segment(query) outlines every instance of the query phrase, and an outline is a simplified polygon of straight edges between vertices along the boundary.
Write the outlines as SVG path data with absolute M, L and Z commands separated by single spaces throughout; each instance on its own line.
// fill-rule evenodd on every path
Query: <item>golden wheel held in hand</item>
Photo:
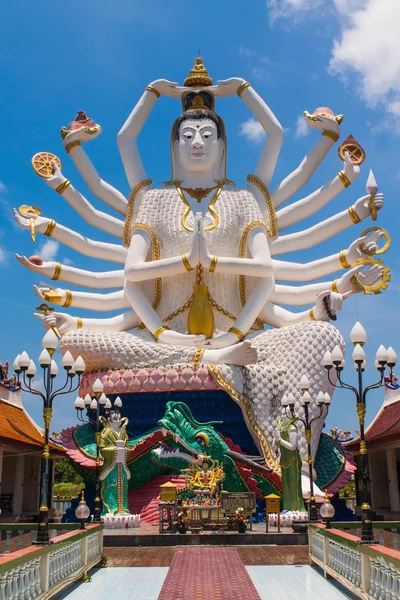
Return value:
M 55 161 L 61 170 L 62 165 L 60 159 L 55 155 L 49 152 L 39 152 L 32 157 L 32 165 L 35 172 L 41 177 L 45 178 L 49 178 L 53 176 L 54 172 L 52 161 Z

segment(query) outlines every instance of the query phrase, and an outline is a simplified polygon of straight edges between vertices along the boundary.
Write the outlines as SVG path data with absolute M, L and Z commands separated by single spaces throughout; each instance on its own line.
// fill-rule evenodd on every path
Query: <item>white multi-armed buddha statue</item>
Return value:
M 34 228 L 87 256 L 116 263 L 121 267 L 113 271 L 93 272 L 55 262 L 44 262 L 17 256 L 21 264 L 45 277 L 98 291 L 72 291 L 62 288 L 38 287 L 35 292 L 42 299 L 60 306 L 105 311 L 128 310 L 110 318 L 83 318 L 59 311 L 42 317 L 45 328 L 57 327 L 62 335 L 61 350 L 82 355 L 89 370 L 138 365 L 205 364 L 217 382 L 242 407 L 248 426 L 271 468 L 279 471 L 274 430 L 280 411 L 280 399 L 283 393 L 293 392 L 303 372 L 308 374 L 314 390 L 331 391 L 320 362 L 324 353 L 337 345 L 345 347 L 339 331 L 329 324 L 349 295 L 383 282 L 384 268 L 371 259 L 382 233 L 378 231 L 355 240 L 346 250 L 304 264 L 282 260 L 278 256 L 312 247 L 369 217 L 384 206 L 382 193 L 363 196 L 345 210 L 306 229 L 284 235 L 284 230 L 315 214 L 359 177 L 360 169 L 346 153 L 342 169 L 331 181 L 307 196 L 283 208 L 279 208 L 306 184 L 339 137 L 342 118 L 328 109 L 317 109 L 314 114 L 304 113 L 307 125 L 321 132 L 320 138 L 295 171 L 269 191 L 283 139 L 283 129 L 274 114 L 250 84 L 239 77 L 213 83 L 199 57 L 182 87 L 165 80 L 153 81 L 146 89 L 118 135 L 118 146 L 131 191 L 128 198 L 99 177 L 83 146 L 101 133 L 101 129 L 80 112 L 76 121 L 62 131 L 63 145 L 92 193 L 121 217 L 112 216 L 95 208 L 63 175 L 56 160 L 43 174 L 45 182 L 58 193 L 92 226 L 118 239 L 117 244 L 92 240 L 46 217 L 34 215 Z M 215 101 L 237 94 L 267 134 L 256 169 L 247 179 L 247 187 L 238 187 L 227 178 L 227 139 L 223 120 L 215 113 Z M 181 100 L 183 112 L 172 125 L 170 146 L 172 173 L 170 181 L 157 189 L 145 175 L 136 140 L 157 100 L 164 95 Z M 15 211 L 17 222 L 24 228 L 32 228 L 32 219 Z M 307 284 L 343 269 L 347 269 L 335 280 Z M 323 422 L 313 432 L 313 450 L 317 447 Z M 280 305 L 310 306 L 301 312 L 292 312 Z

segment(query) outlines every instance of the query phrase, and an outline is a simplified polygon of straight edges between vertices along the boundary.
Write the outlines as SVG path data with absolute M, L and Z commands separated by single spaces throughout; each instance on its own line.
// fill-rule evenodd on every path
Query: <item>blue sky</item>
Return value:
M 276 114 L 285 129 L 284 143 L 274 180 L 275 185 L 296 167 L 320 134 L 303 129 L 299 117 L 305 109 L 312 113 L 317 106 L 328 106 L 345 116 L 341 129 L 343 140 L 350 132 L 363 146 L 367 155 L 360 178 L 314 218 L 307 226 L 346 208 L 364 193 L 368 170 L 373 167 L 380 191 L 385 192 L 385 205 L 377 221 L 391 233 L 393 244 L 383 260 L 391 266 L 392 284 L 381 296 L 354 296 L 347 301 L 337 323 L 346 340 L 352 325 L 358 317 L 368 331 L 367 355 L 370 362 L 366 380 L 371 383 L 375 377 L 373 359 L 379 343 L 396 347 L 399 336 L 397 313 L 400 286 L 398 276 L 399 243 L 395 234 L 399 217 L 400 60 L 397 46 L 400 15 L 398 0 L 253 0 L 249 2 L 227 1 L 195 3 L 153 0 L 135 5 L 127 0 L 56 3 L 22 1 L 2 7 L 3 26 L 0 41 L 1 86 L 0 187 L 0 312 L 0 360 L 12 359 L 24 348 L 35 361 L 40 351 L 43 329 L 32 313 L 37 302 L 32 287 L 40 278 L 17 264 L 14 253 L 73 261 L 74 265 L 99 271 L 104 265 L 40 236 L 33 247 L 29 234 L 14 225 L 11 209 L 22 204 L 39 205 L 44 214 L 95 239 L 108 239 L 91 228 L 33 172 L 30 161 L 33 154 L 47 149 L 62 158 L 64 175 L 98 207 L 99 203 L 89 193 L 63 149 L 58 131 L 72 120 L 80 108 L 104 128 L 101 136 L 86 147 L 101 176 L 128 195 L 128 188 L 116 146 L 116 134 L 147 84 L 158 77 L 183 82 L 199 48 L 214 81 L 237 75 L 250 81 Z M 216 109 L 225 120 L 229 139 L 228 176 L 243 186 L 247 174 L 253 172 L 263 140 L 244 103 L 237 96 L 219 101 Z M 156 104 L 138 141 L 148 176 L 157 184 L 169 177 L 169 130 L 180 109 L 178 101 L 162 97 Z M 372 222 L 368 220 L 329 241 L 292 259 L 305 262 L 344 249 Z M 327 425 L 355 429 L 357 422 L 354 400 L 350 394 L 335 394 Z M 342 166 L 335 149 L 296 199 L 302 197 L 333 177 Z M 54 431 L 76 423 L 71 398 L 63 397 L 55 402 Z M 372 393 L 367 412 L 370 421 L 383 400 L 382 391 Z M 25 407 L 40 424 L 41 408 L 35 398 L 25 397 Z M 349 356 L 346 379 L 354 379 Z

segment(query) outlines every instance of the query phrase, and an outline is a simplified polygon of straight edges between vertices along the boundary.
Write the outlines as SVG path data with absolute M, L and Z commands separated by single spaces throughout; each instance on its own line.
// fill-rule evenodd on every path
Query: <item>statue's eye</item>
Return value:
M 196 442 L 200 444 L 198 445 L 205 446 L 209 446 L 209 438 L 207 434 L 203 432 L 200 432 L 196 434 L 195 439 Z
M 213 134 L 212 133 L 211 131 L 210 131 L 203 132 L 203 138 L 207 139 L 211 138 Z
M 193 137 L 194 137 L 192 132 L 189 131 L 184 133 L 183 134 L 184 139 L 189 140 L 193 139 Z

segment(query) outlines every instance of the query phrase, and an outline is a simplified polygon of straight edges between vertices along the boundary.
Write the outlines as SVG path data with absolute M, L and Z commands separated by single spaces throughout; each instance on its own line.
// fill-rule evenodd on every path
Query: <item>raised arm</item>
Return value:
M 283 254 L 312 247 L 346 229 L 355 224 L 359 223 L 371 214 L 369 206 L 370 196 L 366 195 L 358 199 L 355 204 L 348 209 L 337 214 L 305 230 L 291 234 L 280 236 L 271 243 L 271 255 L 274 256 Z M 377 211 L 382 208 L 384 196 L 379 192 L 374 199 L 374 203 Z
M 125 171 L 131 189 L 141 181 L 145 179 L 145 173 L 136 142 L 138 136 L 156 101 L 161 94 L 172 95 L 177 85 L 178 84 L 163 80 L 156 80 L 148 86 L 118 134 L 117 139 L 118 146 Z M 179 92 L 175 97 L 181 97 Z
M 124 231 L 124 222 L 116 218 L 94 208 L 92 204 L 63 176 L 55 161 L 53 161 L 53 166 L 54 174 L 51 178 L 43 179 L 49 186 L 63 196 L 67 201 L 85 221 L 94 227 L 121 239 Z
M 343 170 L 339 172 L 335 178 L 308 196 L 280 210 L 276 214 L 278 231 L 280 232 L 314 214 L 327 204 L 353 182 L 360 175 L 360 170 L 358 166 L 353 165 L 347 152 L 343 166 Z
M 56 326 L 62 335 L 68 331 L 84 328 L 97 331 L 112 331 L 116 332 L 121 331 L 127 331 L 140 325 L 140 321 L 132 310 L 125 313 L 109 318 L 99 318 L 99 319 L 75 317 L 65 313 L 56 312 L 50 313 L 44 318 L 43 314 L 34 313 L 34 316 L 41 319 L 45 328 L 49 329 Z
M 305 113 L 306 123 L 311 127 L 318 129 L 322 131 L 322 136 L 296 169 L 289 175 L 276 187 L 272 193 L 272 198 L 276 208 L 292 196 L 307 183 L 310 178 L 339 137 L 340 132 L 339 125 L 336 119 L 330 117 L 318 115 L 318 117 Z
M 27 257 L 16 254 L 16 258 L 22 265 L 30 270 L 48 278 L 85 287 L 96 289 L 118 288 L 122 288 L 124 283 L 124 275 L 123 270 L 108 271 L 102 272 L 96 272 L 84 270 L 71 266 L 62 264 L 55 261 L 44 262 L 40 265 L 31 262 Z
M 125 261 L 127 250 L 121 246 L 104 242 L 100 242 L 92 240 L 70 229 L 58 224 L 54 220 L 44 217 L 38 217 L 35 221 L 36 230 L 48 237 L 52 237 L 62 243 L 87 256 L 123 264 Z M 30 229 L 30 220 L 20 216 L 17 210 L 13 209 L 14 216 L 18 224 L 25 229 Z
M 42 301 L 47 302 L 61 306 L 65 306 L 103 312 L 117 310 L 130 307 L 130 305 L 122 290 L 106 294 L 103 294 L 68 290 L 60 288 L 40 287 L 34 286 L 35 293 Z
M 122 215 L 126 214 L 127 201 L 125 197 L 114 187 L 101 179 L 91 161 L 82 147 L 83 143 L 90 141 L 94 139 L 101 134 L 101 128 L 99 124 L 94 127 L 83 127 L 78 130 L 70 132 L 65 128 L 62 128 L 61 133 L 65 148 L 91 192 L 102 201 Z

